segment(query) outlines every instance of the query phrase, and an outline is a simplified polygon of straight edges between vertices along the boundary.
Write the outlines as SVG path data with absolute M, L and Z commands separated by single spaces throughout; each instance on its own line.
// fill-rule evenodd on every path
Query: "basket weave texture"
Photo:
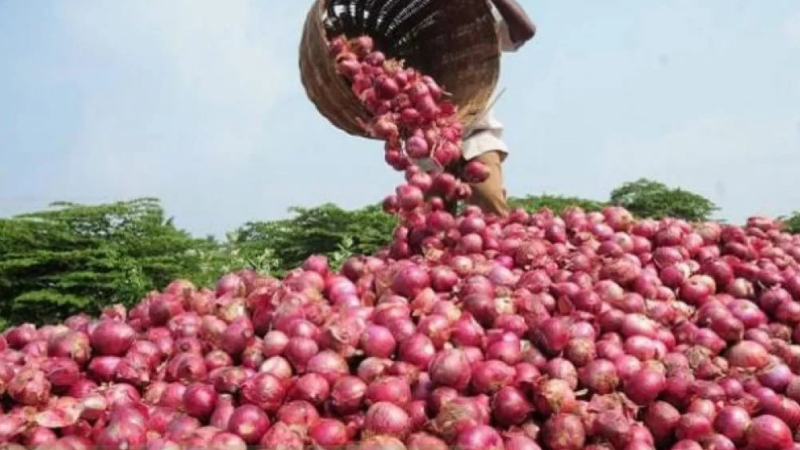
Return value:
M 467 128 L 487 106 L 498 80 L 500 51 L 494 21 L 487 0 L 317 0 L 308 13 L 300 46 L 300 69 L 302 82 L 308 96 L 322 115 L 337 127 L 352 135 L 370 137 L 359 124 L 359 119 L 368 123 L 370 116 L 352 92 L 348 81 L 337 74 L 334 59 L 329 52 L 326 41 L 335 34 L 343 33 L 350 38 L 365 34 L 373 38 L 376 48 L 391 58 L 405 60 L 407 65 L 433 77 L 444 89 L 453 95 L 449 98 L 459 109 L 459 119 Z M 335 24 L 335 31 L 330 28 L 330 22 Z

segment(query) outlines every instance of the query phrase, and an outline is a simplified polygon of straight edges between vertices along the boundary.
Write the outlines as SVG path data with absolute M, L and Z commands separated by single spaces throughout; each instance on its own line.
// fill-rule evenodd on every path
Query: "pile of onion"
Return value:
M 351 257 L 336 271 L 322 255 L 312 256 L 281 280 L 249 270 L 224 275 L 213 288 L 178 279 L 130 308 L 114 304 L 96 317 L 78 315 L 53 325 L 20 324 L 0 334 L 0 442 L 16 446 L 51 446 L 79 450 L 94 446 L 168 448 L 211 446 L 245 450 L 250 446 L 330 449 L 346 445 L 414 450 L 477 449 L 513 450 L 798 449 L 800 418 L 800 237 L 784 232 L 780 222 L 754 216 L 743 226 L 636 218 L 618 206 L 590 213 L 574 206 L 557 215 L 546 209 L 535 212 L 515 210 L 502 219 L 469 207 L 456 216 L 444 211 L 438 189 L 455 189 L 463 199 L 462 180 L 423 172 L 405 159 L 429 156 L 447 166 L 439 149 L 459 146 L 460 132 L 444 94 L 430 79 L 385 59 L 364 37 L 353 40 L 335 39 L 330 43 L 339 68 L 376 118 L 367 126 L 389 144 L 391 159 L 409 175 L 395 201 L 404 221 L 394 232 L 392 244 L 374 255 Z

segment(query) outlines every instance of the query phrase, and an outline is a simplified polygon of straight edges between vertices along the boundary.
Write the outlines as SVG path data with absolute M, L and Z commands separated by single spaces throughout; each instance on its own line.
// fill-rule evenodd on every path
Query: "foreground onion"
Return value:
M 254 405 L 244 405 L 235 409 L 229 419 L 228 427 L 228 431 L 242 438 L 247 444 L 252 445 L 257 444 L 268 428 L 270 423 L 266 414 L 261 409 Z
M 404 409 L 394 404 L 386 402 L 379 402 L 371 405 L 366 414 L 364 424 L 364 432 L 366 437 L 381 435 L 396 437 L 402 439 L 411 431 L 411 419 Z
M 545 423 L 543 430 L 543 437 L 546 448 L 553 450 L 578 450 L 583 449 L 586 441 L 586 436 L 583 425 L 580 419 L 576 416 L 568 414 L 556 414 Z
M 792 448 L 793 442 L 792 433 L 788 426 L 775 416 L 768 415 L 765 415 L 754 418 L 746 433 L 746 442 L 749 448 L 756 450 L 779 449 L 787 449 Z

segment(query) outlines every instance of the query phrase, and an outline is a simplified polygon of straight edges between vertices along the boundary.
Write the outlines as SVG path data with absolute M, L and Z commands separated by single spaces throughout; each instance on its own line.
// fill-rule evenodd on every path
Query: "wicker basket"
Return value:
M 369 137 L 357 120 L 368 121 L 369 115 L 351 91 L 348 82 L 336 73 L 334 61 L 327 48 L 327 38 L 331 32 L 343 33 L 349 37 L 367 34 L 373 38 L 375 46 L 390 57 L 405 60 L 408 65 L 434 77 L 445 89 L 453 94 L 450 100 L 459 107 L 459 119 L 467 128 L 486 107 L 498 81 L 500 52 L 494 23 L 487 0 L 317 0 L 310 10 L 306 20 L 300 48 L 300 69 L 302 82 L 309 97 L 323 116 L 337 127 L 352 135 Z M 332 22 L 337 29 L 331 31 Z

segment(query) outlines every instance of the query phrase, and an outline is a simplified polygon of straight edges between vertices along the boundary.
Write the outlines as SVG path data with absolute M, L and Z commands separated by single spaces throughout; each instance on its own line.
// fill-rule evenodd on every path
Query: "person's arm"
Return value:
M 535 36 L 536 29 L 535 25 L 519 3 L 515 0 L 490 0 L 494 5 L 507 25 L 510 37 L 514 45 L 518 47 L 531 39 Z

